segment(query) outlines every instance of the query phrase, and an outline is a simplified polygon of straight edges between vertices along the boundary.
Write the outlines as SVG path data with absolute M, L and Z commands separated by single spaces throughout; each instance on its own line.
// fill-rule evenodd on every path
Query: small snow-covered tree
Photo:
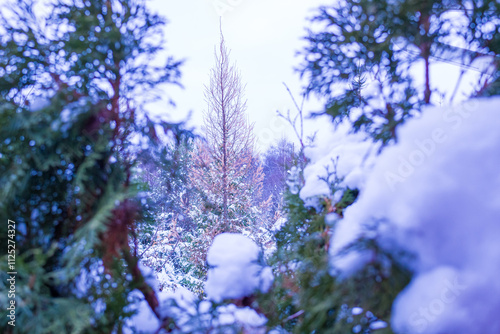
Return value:
M 143 200 L 147 205 L 146 213 L 138 227 L 138 234 L 134 245 L 143 264 L 153 269 L 159 282 L 160 289 L 174 289 L 186 279 L 185 274 L 186 264 L 183 260 L 184 244 L 182 238 L 183 233 L 193 228 L 192 220 L 187 216 L 186 212 L 193 190 L 188 180 L 188 175 L 192 146 L 192 139 L 188 137 L 182 137 L 180 142 L 167 144 L 157 149 L 150 149 L 142 153 L 139 157 L 140 162 L 138 168 L 140 175 L 140 180 L 144 182 L 144 186 L 147 191 L 143 193 Z

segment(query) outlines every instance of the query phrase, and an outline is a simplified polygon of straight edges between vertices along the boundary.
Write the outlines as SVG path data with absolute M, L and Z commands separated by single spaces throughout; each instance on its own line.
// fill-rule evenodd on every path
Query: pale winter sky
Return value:
M 324 4 L 332 4 L 336 0 L 150 0 L 146 3 L 154 11 L 167 18 L 169 22 L 165 28 L 166 53 L 178 59 L 186 59 L 181 69 L 183 89 L 171 85 L 167 87 L 165 99 L 149 106 L 152 113 L 166 120 L 175 121 L 185 120 L 191 110 L 192 114 L 189 125 L 197 128 L 198 132 L 203 119 L 203 112 L 206 108 L 204 97 L 204 86 L 209 80 L 209 72 L 214 64 L 214 49 L 220 40 L 219 22 L 222 16 L 222 27 L 227 47 L 231 50 L 231 59 L 240 71 L 243 84 L 246 84 L 247 112 L 250 122 L 255 123 L 255 132 L 257 148 L 262 152 L 286 134 L 290 140 L 296 139 L 291 127 L 276 115 L 277 109 L 286 114 L 287 110 L 296 111 L 290 97 L 283 84 L 285 81 L 300 104 L 302 88 L 306 83 L 300 81 L 299 74 L 294 70 L 303 59 L 295 54 L 305 45 L 303 40 L 309 23 L 307 19 L 315 14 L 315 9 Z M 450 97 L 461 70 L 459 66 L 432 59 L 431 80 L 432 88 L 448 94 L 442 100 L 438 93 L 433 93 L 433 103 L 437 105 L 446 104 L 446 97 Z M 459 103 L 464 92 L 470 92 L 479 74 L 478 70 L 472 70 L 464 77 L 455 101 Z M 320 134 L 328 129 L 329 117 L 322 118 L 306 122 L 305 135 L 309 135 L 318 130 Z M 305 113 L 322 110 L 322 104 L 313 97 L 303 105 Z M 423 85 L 422 61 L 414 65 L 415 80 Z M 167 104 L 169 97 L 178 105 L 175 109 Z M 457 40 L 457 46 L 461 46 Z
M 204 85 L 208 83 L 210 70 L 214 64 L 214 48 L 219 41 L 219 19 L 222 13 L 222 26 L 227 47 L 231 50 L 231 59 L 240 71 L 243 84 L 246 84 L 247 111 L 250 121 L 255 123 L 255 132 L 258 147 L 261 151 L 283 136 L 284 132 L 291 133 L 291 128 L 287 127 L 283 121 L 276 117 L 276 109 L 286 113 L 287 108 L 293 111 L 293 103 L 282 82 L 286 82 L 299 101 L 302 84 L 293 68 L 300 63 L 301 58 L 294 56 L 303 44 L 302 38 L 309 21 L 305 19 L 313 14 L 312 10 L 326 1 L 312 0 L 200 0 L 152 0 L 149 4 L 151 8 L 167 18 L 169 22 L 165 30 L 166 47 L 168 52 L 178 58 L 187 59 L 182 67 L 182 82 L 184 89 L 169 87 L 168 94 L 176 103 L 177 107 L 173 109 L 164 102 L 153 107 L 154 113 L 168 113 L 167 119 L 176 120 L 185 118 L 189 111 L 193 111 L 191 125 L 197 126 L 201 124 L 203 111 L 206 106 L 204 99 Z M 318 110 L 320 106 L 316 100 L 305 104 L 305 110 Z
M 219 20 L 222 15 L 222 27 L 227 46 L 231 51 L 231 58 L 241 72 L 242 81 L 246 85 L 247 111 L 250 121 L 255 123 L 255 133 L 257 141 L 257 148 L 262 152 L 286 133 L 289 139 L 295 139 L 292 129 L 282 120 L 276 116 L 276 110 L 283 112 L 290 110 L 295 111 L 292 101 L 282 82 L 286 82 L 296 99 L 300 101 L 300 94 L 305 83 L 300 81 L 299 74 L 293 70 L 303 59 L 295 54 L 304 44 L 305 29 L 309 26 L 308 18 L 315 14 L 314 10 L 322 4 L 332 4 L 334 0 L 151 0 L 149 4 L 151 8 L 170 20 L 165 30 L 166 46 L 168 53 L 186 60 L 182 68 L 182 82 L 184 89 L 169 87 L 168 95 L 177 103 L 177 108 L 168 107 L 165 101 L 151 106 L 154 113 L 173 121 L 185 119 L 189 111 L 193 112 L 190 125 L 195 126 L 199 129 L 206 104 L 204 100 L 204 85 L 208 83 L 210 70 L 214 64 L 214 48 L 219 42 Z M 431 85 L 450 96 L 458 77 L 460 67 L 434 59 L 431 72 Z M 325 127 L 325 122 L 331 121 L 328 117 L 306 123 L 306 134 L 311 134 L 316 130 Z M 462 100 L 461 93 L 470 91 L 472 84 L 468 77 L 477 77 L 478 73 L 473 71 L 463 79 L 456 102 Z M 316 99 L 306 101 L 304 111 L 321 110 L 322 106 Z M 414 70 L 416 81 L 423 84 L 423 75 L 422 64 L 416 63 Z M 432 102 L 436 105 L 446 104 L 446 100 L 434 93 Z

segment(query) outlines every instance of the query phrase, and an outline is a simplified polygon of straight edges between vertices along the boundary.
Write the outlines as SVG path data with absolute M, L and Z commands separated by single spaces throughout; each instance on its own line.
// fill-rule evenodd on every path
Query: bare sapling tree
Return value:
M 211 163 L 220 171 L 221 182 L 219 192 L 222 198 L 222 221 L 225 229 L 232 229 L 228 209 L 235 196 L 240 196 L 244 194 L 234 194 L 238 189 L 231 181 L 247 174 L 251 170 L 254 157 L 254 144 L 253 125 L 248 122 L 246 115 L 246 102 L 240 76 L 236 68 L 230 63 L 229 54 L 224 42 L 224 38 L 221 32 L 221 42 L 215 53 L 215 66 L 211 69 L 210 82 L 205 88 L 205 98 L 208 105 L 204 115 L 204 123 L 203 130 L 207 141 L 204 145 Z
M 188 181 L 198 190 L 198 196 L 190 204 L 188 211 L 190 217 L 198 227 L 185 237 L 189 242 L 188 261 L 194 265 L 192 270 L 199 279 L 203 279 L 206 274 L 206 253 L 216 235 L 226 232 L 245 233 L 260 245 L 267 245 L 273 236 L 268 232 L 270 199 L 262 200 L 264 174 L 260 161 L 254 150 L 255 141 L 253 133 L 253 125 L 248 122 L 246 114 L 246 102 L 239 72 L 232 63 L 221 32 L 221 40 L 215 51 L 215 65 L 210 72 L 210 80 L 205 89 L 205 97 L 207 105 L 204 116 L 204 125 L 202 129 L 206 140 L 198 142 L 192 155 Z

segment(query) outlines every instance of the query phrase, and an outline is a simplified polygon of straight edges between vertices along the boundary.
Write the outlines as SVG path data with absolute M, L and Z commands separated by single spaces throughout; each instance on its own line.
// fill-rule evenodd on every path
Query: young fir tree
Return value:
M 153 97 L 149 93 L 159 84 L 177 81 L 179 64 L 169 59 L 163 65 L 151 66 L 151 61 L 161 49 L 160 31 L 165 21 L 148 10 L 143 1 L 116 0 L 72 1 L 53 1 L 48 8 L 40 9 L 41 4 L 31 1 L 4 2 L 1 7 L 0 68 L 0 181 L 3 185 L 0 193 L 1 245 L 7 245 L 7 219 L 16 221 L 16 327 L 8 326 L 2 321 L 2 332 L 35 333 L 66 333 L 121 332 L 127 317 L 131 315 L 127 308 L 129 291 L 140 290 L 153 312 L 167 329 L 168 320 L 159 313 L 157 297 L 154 290 L 146 283 L 138 266 L 137 254 L 130 248 L 129 234 L 134 231 L 144 208 L 136 193 L 140 190 L 132 177 L 135 154 L 131 138 L 140 138 L 145 145 L 155 136 L 155 124 L 147 120 L 143 102 Z M 2 254 L 1 281 L 6 282 L 7 258 Z M 6 286 L 1 284 L 1 295 L 7 297 Z M 7 299 L 1 298 L 1 307 L 5 310 Z M 167 129 L 173 129 L 169 124 L 161 123 Z
M 221 42 L 215 54 L 216 59 L 215 66 L 211 71 L 210 84 L 206 87 L 205 96 L 208 107 L 205 113 L 203 129 L 206 141 L 198 143 L 194 153 L 189 178 L 190 182 L 200 191 L 199 202 L 190 204 L 190 215 L 198 224 L 198 232 L 190 238 L 192 245 L 191 259 L 204 274 L 206 251 L 216 235 L 225 232 L 243 232 L 262 242 L 262 236 L 265 222 L 262 218 L 268 202 L 261 202 L 263 176 L 262 169 L 254 151 L 254 143 L 253 126 L 248 123 L 246 115 L 246 104 L 239 74 L 234 66 L 230 64 L 229 54 L 221 35 Z
M 410 117 L 420 112 L 422 106 L 434 103 L 432 98 L 438 87 L 431 82 L 432 63 L 447 62 L 462 68 L 461 78 L 478 59 L 486 69 L 478 78 L 477 89 L 472 95 L 491 95 L 500 93 L 498 88 L 500 40 L 498 32 L 500 26 L 498 19 L 500 8 L 499 2 L 494 0 L 478 1 L 418 1 L 412 0 L 396 1 L 362 0 L 358 1 L 342 0 L 333 5 L 322 6 L 312 21 L 316 27 L 306 38 L 308 45 L 303 51 L 304 63 L 299 70 L 309 83 L 306 93 L 314 93 L 326 101 L 324 113 L 330 115 L 336 123 L 343 121 L 350 122 L 353 132 L 364 131 L 375 141 L 385 144 L 396 139 L 396 128 Z M 458 78 L 455 89 L 446 97 L 453 102 L 461 82 Z M 423 80 L 423 85 L 418 85 L 415 80 L 416 72 Z M 458 43 L 464 48 L 452 47 Z M 424 66 L 417 67 L 418 62 Z

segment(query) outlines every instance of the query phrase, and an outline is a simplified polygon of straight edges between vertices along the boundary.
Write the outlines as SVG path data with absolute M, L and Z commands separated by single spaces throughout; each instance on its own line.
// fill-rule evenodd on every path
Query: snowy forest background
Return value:
M 56 0 L 43 4 L 30 0 L 0 2 L 0 237 L 2 241 L 0 299 L 4 316 L 0 324 L 3 333 L 410 333 L 500 334 L 498 266 L 500 262 L 500 97 L 500 3 L 493 1 L 338 0 L 317 8 L 307 25 L 297 73 L 305 88 L 298 93 L 283 85 L 294 108 L 276 113 L 289 127 L 291 133 L 260 152 L 248 114 L 245 83 L 225 37 L 222 19 L 212 67 L 199 76 L 205 81 L 203 127 L 194 130 L 185 122 L 162 121 L 152 116 L 148 103 L 182 83 L 183 60 L 165 56 L 163 30 L 166 21 L 142 0 Z M 15 241 L 16 286 L 14 300 L 9 296 L 8 246 Z M 312 118 L 323 124 L 310 133 L 304 123 Z M 221 14 L 235 3 L 215 1 Z M 307 109 L 312 98 L 321 102 L 321 111 Z M 455 68 L 457 76 L 442 71 L 442 63 Z M 15 221 L 15 239 L 8 229 L 8 220 Z M 14 321 L 8 308 L 15 301 Z

